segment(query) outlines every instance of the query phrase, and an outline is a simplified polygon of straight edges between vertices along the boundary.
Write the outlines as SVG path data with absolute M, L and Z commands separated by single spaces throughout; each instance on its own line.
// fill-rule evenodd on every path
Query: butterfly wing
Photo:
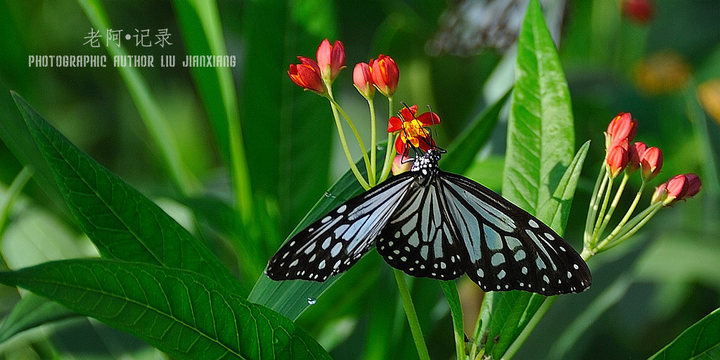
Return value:
M 371 247 L 375 239 L 403 198 L 413 186 L 414 182 L 414 174 L 406 173 L 391 178 L 376 187 L 349 200 L 328 213 L 295 235 L 281 247 L 269 262 L 265 272 L 272 280 L 300 279 L 318 281 L 324 281 L 329 277 L 345 271 L 358 261 Z
M 449 222 L 448 210 L 442 198 L 443 194 L 436 181 L 429 180 L 421 185 L 404 199 L 399 207 L 395 211 L 378 237 L 377 244 L 377 249 L 388 264 L 413 276 L 420 277 L 428 277 L 445 280 L 454 279 L 463 274 L 464 252 L 454 240 L 459 238 L 454 232 L 453 226 Z
M 525 211 L 481 185 L 471 180 L 455 174 L 440 172 L 438 176 L 440 186 L 456 231 L 464 244 L 463 248 L 467 250 L 465 273 L 485 291 L 518 289 L 548 295 L 554 295 L 572 292 L 581 292 L 591 285 L 591 274 L 586 264 L 577 252 L 554 231 Z

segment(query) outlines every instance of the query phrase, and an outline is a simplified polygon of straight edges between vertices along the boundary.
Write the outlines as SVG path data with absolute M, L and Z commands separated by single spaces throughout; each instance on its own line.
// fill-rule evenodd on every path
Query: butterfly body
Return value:
M 434 147 L 416 159 L 410 171 L 393 177 L 372 189 L 349 200 L 292 237 L 269 262 L 266 273 L 273 280 L 299 279 L 322 281 L 349 268 L 374 246 L 389 265 L 414 276 L 450 280 L 466 274 L 485 291 L 519 289 L 549 295 L 584 291 L 592 282 L 589 269 L 577 252 L 549 227 L 512 203 L 470 179 L 440 170 L 437 164 L 441 156 L 441 150 Z

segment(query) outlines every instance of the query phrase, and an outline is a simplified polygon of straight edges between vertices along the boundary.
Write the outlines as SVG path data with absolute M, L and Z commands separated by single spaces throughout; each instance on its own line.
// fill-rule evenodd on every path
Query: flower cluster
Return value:
M 393 96 L 397 88 L 399 79 L 399 69 L 394 59 L 382 54 L 366 62 L 357 63 L 353 69 L 353 83 L 357 90 L 368 102 L 370 113 L 370 121 L 371 145 L 368 152 L 354 124 L 333 97 L 332 85 L 344 67 L 345 59 L 345 50 L 342 42 L 336 40 L 333 45 L 325 38 L 317 49 L 316 60 L 298 55 L 299 63 L 290 65 L 287 73 L 293 82 L 304 89 L 311 91 L 329 100 L 340 139 L 348 162 L 355 176 L 363 187 L 369 188 L 388 177 L 392 165 L 394 152 L 387 148 L 382 169 L 379 174 L 376 174 L 377 157 L 376 152 L 375 110 L 373 100 L 376 91 L 388 98 L 389 120 L 387 145 L 395 142 L 395 150 L 401 154 L 405 154 L 407 150 L 406 144 L 410 144 L 417 149 L 427 150 L 432 143 L 428 131 L 423 127 L 439 123 L 438 116 L 426 113 L 416 117 L 417 106 L 403 108 L 400 112 L 399 117 L 393 116 Z M 340 117 L 342 117 L 351 129 L 362 152 L 368 176 L 366 180 L 357 168 L 350 154 Z
M 694 196 L 699 192 L 701 185 L 699 177 L 694 174 L 686 174 L 678 175 L 657 187 L 652 197 L 649 207 L 630 219 L 639 201 L 646 184 L 652 180 L 660 173 L 663 163 L 663 153 L 658 147 L 648 147 L 644 142 L 633 142 L 637 128 L 637 121 L 633 119 L 630 113 L 621 113 L 612 119 L 605 133 L 605 142 L 606 154 L 604 164 L 598 177 L 589 208 L 584 239 L 584 253 L 586 257 L 614 246 L 631 236 L 662 208 Z M 629 209 L 613 230 L 604 239 L 600 240 L 618 204 L 630 176 L 639 171 L 640 171 L 642 183 Z M 619 175 L 623 175 L 612 201 L 610 201 L 614 181 Z

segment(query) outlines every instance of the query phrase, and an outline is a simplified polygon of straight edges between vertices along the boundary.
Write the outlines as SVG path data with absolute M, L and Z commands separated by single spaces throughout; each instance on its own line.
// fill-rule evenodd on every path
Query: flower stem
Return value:
M 405 279 L 405 275 L 401 270 L 393 269 L 405 312 L 420 360 L 428 360 L 430 359 L 428 350 L 419 323 L 417 316 Z
M 586 224 L 584 234 L 584 244 L 589 244 L 591 237 L 592 233 L 591 224 L 594 223 L 597 212 L 597 205 L 598 199 L 602 196 L 601 183 L 604 191 L 604 182 L 607 180 L 604 176 L 605 171 L 605 167 L 601 165 L 601 168 L 595 183 L 594 189 L 591 198 L 586 219 Z
M 640 199 L 646 184 L 646 181 L 643 179 L 641 186 L 636 195 L 631 205 L 628 210 L 624 216 L 618 224 L 611 232 L 602 242 L 608 242 L 612 240 L 619 232 L 621 228 L 625 225 L 634 211 Z
M 614 179 L 608 174 L 605 174 L 605 180 L 602 181 L 606 184 L 602 184 L 607 185 L 607 189 L 604 189 L 601 184 L 600 189 L 601 194 L 605 190 L 605 192 L 600 210 L 597 215 L 597 219 L 595 221 L 595 225 L 593 228 L 592 234 L 590 237 L 590 244 L 593 248 L 597 242 L 598 235 L 597 234 L 600 229 L 600 225 L 605 214 L 605 210 L 607 209 L 607 205 L 610 200 L 610 192 L 612 192 L 612 184 Z M 596 209 L 599 204 L 595 204 Z
M 628 172 L 625 172 L 622 180 L 617 190 L 609 209 L 607 213 L 604 217 L 602 221 L 601 225 L 599 229 L 595 235 L 594 241 L 596 242 L 601 237 L 611 218 L 618 204 L 625 187 L 629 178 Z
M 367 154 L 367 151 L 359 134 L 354 124 L 351 119 L 347 115 L 339 104 L 332 97 L 331 92 L 329 98 L 333 105 L 338 110 L 352 130 L 361 150 L 363 158 L 366 168 L 368 174 L 368 178 L 372 177 L 374 173 L 374 169 L 370 168 L 370 161 Z
M 600 205 L 600 199 L 604 196 L 606 200 L 609 195 L 609 189 L 605 190 L 609 182 L 611 187 L 610 177 L 606 174 L 603 165 L 603 170 L 601 170 L 600 175 L 602 179 L 598 192 L 594 194 L 593 198 L 591 200 L 590 208 L 587 219 L 586 228 L 586 246 L 592 248 L 595 244 L 593 240 L 596 228 L 592 225 L 596 223 L 596 219 L 602 218 L 604 210 L 598 215 L 598 209 Z
M 643 226 L 663 207 L 662 202 L 654 203 L 636 216 L 618 232 L 621 236 L 611 243 L 610 242 L 614 238 L 609 237 L 602 241 L 597 247 L 598 252 L 607 250 L 614 247 L 623 242 L 636 233 Z
M 389 175 L 391 168 L 392 168 L 393 156 L 395 152 L 394 141 L 395 139 L 392 133 L 388 133 L 386 148 L 386 152 L 382 170 L 378 182 L 384 181 Z M 389 96 L 388 101 L 389 114 L 388 118 L 393 116 L 393 98 Z
M 466 355 L 465 346 L 465 336 L 463 324 L 463 317 L 461 305 L 458 292 L 455 281 L 439 281 L 448 303 L 451 313 L 453 324 L 457 357 L 458 360 L 464 360 Z
M 351 170 L 360 184 L 365 190 L 369 190 L 371 188 L 367 181 L 362 176 L 354 162 L 348 146 L 346 140 L 342 126 L 334 100 L 333 101 L 329 96 L 328 99 L 330 101 L 331 107 L 339 137 L 347 160 L 350 166 Z
M 369 181 L 371 186 L 374 186 L 377 182 L 376 170 L 377 164 L 377 148 L 376 141 L 377 143 L 376 128 L 376 116 L 373 102 L 373 98 L 366 98 L 369 108 L 370 112 L 371 132 L 371 151 L 370 166 L 371 172 L 369 172 Z

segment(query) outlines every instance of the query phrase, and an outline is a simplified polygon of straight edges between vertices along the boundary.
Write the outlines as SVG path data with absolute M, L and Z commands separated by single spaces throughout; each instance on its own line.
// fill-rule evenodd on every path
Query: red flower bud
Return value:
M 387 97 L 391 97 L 396 90 L 399 77 L 399 70 L 394 60 L 391 57 L 380 54 L 377 59 L 371 59 L 369 64 L 371 71 L 373 82 L 376 87 L 381 93 Z
M 317 64 L 314 60 L 304 57 L 298 56 L 298 58 L 301 62 L 301 64 L 291 64 L 288 71 L 289 76 L 293 82 L 304 89 L 313 91 L 319 94 L 325 94 L 325 88 L 322 81 L 319 68 Z
M 353 79 L 354 85 L 359 92 L 361 94 L 366 98 L 370 99 L 374 96 L 375 90 L 373 83 L 370 67 L 367 63 L 359 63 L 355 65 L 353 72 Z
M 651 147 L 646 149 L 641 156 L 640 162 L 642 169 L 642 175 L 645 180 L 648 181 L 654 178 L 660 171 L 662 167 L 663 161 L 663 157 L 662 153 L 659 148 L 655 147 Z
M 318 65 L 322 75 L 322 78 L 327 79 L 331 82 L 336 78 L 340 70 L 344 67 L 345 55 L 344 46 L 341 41 L 335 41 L 334 45 L 331 45 L 327 39 L 324 39 L 318 48 L 317 53 L 317 57 Z
M 606 163 L 608 171 L 613 179 L 621 172 L 625 169 L 629 161 L 628 152 L 623 146 L 615 145 L 607 154 L 606 159 Z
M 654 11 L 654 3 L 650 0 L 624 0 L 622 4 L 622 11 L 625 16 L 630 20 L 639 24 L 644 24 L 652 20 L 653 15 Z
M 697 174 L 683 174 L 675 176 L 666 182 L 657 187 L 650 203 L 662 202 L 664 206 L 669 206 L 681 200 L 685 200 L 694 196 L 698 193 L 701 187 L 701 182 Z
M 392 171 L 393 175 L 397 175 L 401 173 L 406 172 L 410 170 L 412 166 L 412 161 L 405 161 L 408 159 L 401 155 L 396 155 L 393 162 L 392 167 Z
M 631 174 L 641 167 L 640 160 L 647 147 L 644 143 L 640 142 L 635 142 L 628 148 L 629 162 L 626 171 Z
M 629 142 L 634 138 L 636 130 L 636 121 L 632 119 L 631 113 L 620 113 L 611 121 L 605 134 L 606 136 L 606 149 L 609 149 L 625 140 Z

